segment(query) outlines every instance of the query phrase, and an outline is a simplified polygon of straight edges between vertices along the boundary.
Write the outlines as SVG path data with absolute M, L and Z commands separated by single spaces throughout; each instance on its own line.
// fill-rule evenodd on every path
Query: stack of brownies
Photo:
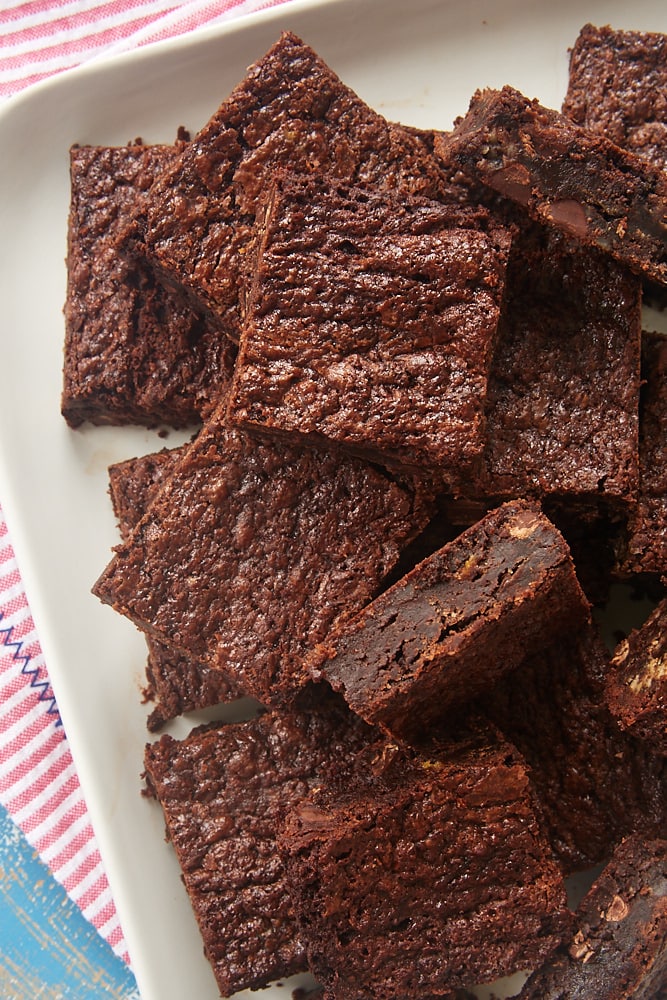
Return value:
M 166 734 L 145 748 L 146 788 L 159 801 L 222 996 L 310 969 L 326 1000 L 454 997 L 517 971 L 531 972 L 520 997 L 651 998 L 667 995 L 667 497 L 667 340 L 642 329 L 642 294 L 660 299 L 667 282 L 667 37 L 585 26 L 571 53 L 569 90 L 561 113 L 509 89 L 479 91 L 450 132 L 424 132 L 388 122 L 356 96 L 306 44 L 288 32 L 256 63 L 193 140 L 181 129 L 173 146 L 73 147 L 62 411 L 68 423 L 194 427 L 190 444 L 120 463 L 110 470 L 110 491 L 122 538 L 93 592 L 146 633 L 150 731 L 187 712 L 247 697 L 255 709 L 246 721 L 198 727 L 183 741 Z M 597 615 L 616 582 L 645 588 L 655 605 L 650 619 L 611 650 L 601 637 Z M 565 877 L 606 865 L 575 912 L 568 906 Z

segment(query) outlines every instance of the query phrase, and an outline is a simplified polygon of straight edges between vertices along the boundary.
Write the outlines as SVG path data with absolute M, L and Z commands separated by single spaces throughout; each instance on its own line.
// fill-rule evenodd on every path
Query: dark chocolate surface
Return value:
M 575 914 L 575 932 L 568 946 L 559 950 L 556 956 L 530 978 L 519 995 L 519 1000 L 651 1000 L 662 1000 L 667 993 L 667 842 L 663 840 L 646 840 L 635 836 L 628 839 L 621 845 L 582 901 Z
M 329 628 L 370 601 L 405 546 L 430 517 L 432 507 L 422 491 L 400 486 L 365 461 L 319 450 L 305 450 L 280 442 L 258 441 L 227 427 L 219 410 L 206 424 L 128 541 L 122 544 L 95 586 L 95 594 L 157 639 L 189 653 L 207 665 L 222 670 L 249 695 L 270 704 L 291 696 L 305 681 L 301 661 L 306 652 L 324 638 Z
M 176 146 L 73 147 L 71 151 L 71 202 L 68 242 L 68 280 L 65 313 L 66 332 L 64 349 L 62 413 L 73 428 L 88 420 L 96 424 L 139 424 L 184 427 L 195 423 L 228 386 L 234 355 L 233 346 L 175 294 L 162 287 L 146 268 L 120 258 L 115 244 L 119 232 L 130 220 L 157 174 L 178 156 L 182 143 Z
M 499 227 L 488 233 L 468 227 L 486 220 L 484 212 L 422 200 L 383 197 L 372 191 L 298 178 L 283 182 L 268 199 L 228 410 L 230 421 L 274 432 L 333 441 L 384 460 L 423 469 L 458 483 L 479 459 L 484 443 L 484 410 L 490 361 L 502 300 L 509 235 Z
M 661 33 L 614 29 L 607 25 L 599 27 L 589 23 L 582 28 L 570 53 L 568 88 L 562 111 L 578 123 L 647 159 L 663 170 L 667 167 L 667 37 Z
M 476 91 L 467 113 L 450 134 L 437 137 L 435 150 L 447 164 L 456 165 L 507 198 L 526 207 L 531 216 L 563 232 L 581 244 L 596 247 L 656 284 L 667 284 L 667 176 L 653 164 L 574 123 L 568 117 L 543 106 L 509 87 Z
M 443 997 L 456 988 L 487 981 L 540 962 L 568 932 L 571 917 L 566 908 L 563 883 L 535 816 L 526 768 L 509 743 L 463 746 L 437 753 L 410 756 L 396 746 L 382 744 L 361 753 L 355 773 L 360 777 L 339 794 L 327 795 L 326 782 L 294 810 L 281 840 L 297 916 L 304 935 L 310 966 L 325 988 L 325 998 L 392 1000 L 397 997 Z
M 310 663 L 315 677 L 324 677 L 364 718 L 398 735 L 414 737 L 457 706 L 470 701 L 521 663 L 525 656 L 553 640 L 566 627 L 575 627 L 588 619 L 589 606 L 577 580 L 568 547 L 561 535 L 535 504 L 516 500 L 497 508 L 425 560 L 325 641 Z

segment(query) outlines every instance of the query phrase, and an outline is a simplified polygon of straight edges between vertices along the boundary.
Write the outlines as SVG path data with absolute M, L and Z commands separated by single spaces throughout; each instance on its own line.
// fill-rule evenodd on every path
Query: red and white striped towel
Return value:
M 125 942 L 59 714 L 6 525 L 0 505 L 0 800 L 60 883 L 119 956 L 129 962 Z M 22 3 L 6 0 L 0 11 L 0 98 L 7 99 L 31 84 L 89 60 L 175 36 L 280 3 L 287 0 L 196 0 L 178 4 L 164 0 L 66 0 L 54 3 L 43 0 Z

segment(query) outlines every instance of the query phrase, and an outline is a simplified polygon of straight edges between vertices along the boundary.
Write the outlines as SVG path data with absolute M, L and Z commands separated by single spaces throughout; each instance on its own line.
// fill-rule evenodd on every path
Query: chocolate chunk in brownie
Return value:
M 400 194 L 446 195 L 449 185 L 441 175 L 428 135 L 391 124 L 362 101 L 304 41 L 287 31 L 252 67 L 178 159 L 155 184 L 144 210 L 122 240 L 126 252 L 144 255 L 162 278 L 186 289 L 199 308 L 206 309 L 233 339 L 238 339 L 240 316 L 239 298 L 248 253 L 253 241 L 253 223 L 258 199 L 281 168 L 363 183 Z
M 363 189 L 292 177 L 273 189 L 259 228 L 257 262 L 250 291 L 228 410 L 229 421 L 241 426 L 336 443 L 375 459 L 436 473 L 450 483 L 469 477 L 484 446 L 484 411 L 489 367 L 504 288 L 504 270 L 511 237 L 499 227 L 490 234 L 460 227 L 474 213 L 427 200 L 389 198 Z
M 521 663 L 525 656 L 550 642 L 563 631 L 589 620 L 589 605 L 578 582 L 569 550 L 561 534 L 533 502 L 512 501 L 494 510 L 421 563 L 338 630 L 333 632 L 309 660 L 313 676 L 326 679 L 364 719 L 404 738 L 419 738 L 455 707 L 472 700 Z
M 667 572 L 667 338 L 658 334 L 644 333 L 642 343 L 642 384 L 639 413 L 639 488 L 636 509 L 631 512 L 628 523 L 628 531 L 619 548 L 619 573 L 624 576 L 642 573 L 664 576 Z
M 382 580 L 395 564 L 401 551 L 427 522 L 432 512 L 432 502 L 421 487 L 400 484 L 368 462 L 329 451 L 301 449 L 282 442 L 258 441 L 225 425 L 221 408 L 208 421 L 127 541 L 121 545 L 94 588 L 96 594 L 153 636 L 224 672 L 250 696 L 271 704 L 289 697 L 303 684 L 302 657 L 338 622 L 355 613 L 375 596 Z
M 145 749 L 146 784 L 163 808 L 168 836 L 176 852 L 182 875 L 221 994 L 226 997 L 243 989 L 260 989 L 275 980 L 306 969 L 304 946 L 296 926 L 276 838 L 286 814 L 331 767 L 341 771 L 371 736 L 363 723 L 335 701 L 289 713 L 268 713 L 249 721 L 196 730 L 181 742 L 166 734 Z
M 148 656 L 146 666 L 146 686 L 143 693 L 145 700 L 154 704 L 147 720 L 147 728 L 155 733 L 168 721 L 186 712 L 195 711 L 241 697 L 244 693 L 223 671 L 207 667 L 192 657 L 147 635 Z M 185 451 L 185 446 L 119 462 L 109 468 L 110 492 L 122 538 L 127 539 L 148 508 L 149 504 L 176 466 Z
M 609 25 L 597 27 L 589 23 L 582 28 L 570 53 L 568 89 L 562 108 L 563 113 L 591 131 L 604 135 L 617 145 L 628 149 L 652 162 L 661 170 L 667 167 L 667 35 L 658 33 L 612 29 Z
M 500 499 L 531 495 L 581 507 L 604 502 L 625 512 L 635 502 L 639 479 L 638 416 L 640 385 L 641 281 L 625 268 L 594 251 L 574 249 L 562 236 L 535 223 L 525 223 L 514 238 L 506 276 L 506 292 L 489 379 L 486 444 L 482 479 L 486 494 Z
M 607 678 L 607 699 L 611 712 L 623 728 L 646 743 L 654 752 L 667 756 L 667 600 L 663 599 L 640 628 L 635 629 L 618 645 L 611 662 L 611 669 Z
M 416 754 L 383 742 L 360 752 L 353 777 L 334 791 L 324 782 L 292 810 L 280 840 L 296 914 L 305 941 L 310 969 L 325 988 L 325 1000 L 340 997 L 350 1000 L 448 996 L 450 990 L 488 981 L 537 964 L 567 935 L 570 924 L 562 878 L 538 824 L 526 767 L 510 743 L 479 741 Z
M 667 841 L 631 837 L 619 845 L 612 858 L 579 905 L 575 914 L 575 930 L 570 942 L 556 953 L 545 966 L 530 977 L 517 1000 L 561 1000 L 566 997 L 588 1000 L 662 1000 L 667 994 Z
M 600 249 L 645 278 L 663 286 L 667 281 L 667 174 L 648 161 L 573 122 L 569 117 L 547 108 L 507 86 L 500 90 L 489 89 L 475 92 L 467 113 L 451 132 L 437 137 L 435 148 L 444 161 L 467 172 L 507 198 L 524 206 L 532 217 L 562 231 L 582 245 Z
M 157 174 L 177 158 L 185 143 L 174 146 L 129 145 L 124 147 L 74 147 L 71 151 L 71 205 L 69 218 L 62 413 L 73 428 L 87 421 L 97 424 L 131 424 L 185 426 L 199 422 L 204 411 L 223 393 L 229 382 L 235 351 L 232 344 L 177 296 L 161 286 L 143 265 L 131 263 L 119 256 L 115 243 L 119 233 L 133 216 Z
M 581 871 L 606 860 L 619 840 L 637 830 L 649 836 L 659 836 L 667 821 L 667 763 L 649 748 L 623 731 L 609 712 L 605 696 L 605 681 L 609 668 L 609 654 L 596 627 L 590 624 L 580 629 L 567 629 L 549 646 L 536 652 L 479 699 L 475 707 L 486 714 L 517 747 L 531 769 L 531 778 L 540 802 L 544 824 L 557 859 L 566 872 Z

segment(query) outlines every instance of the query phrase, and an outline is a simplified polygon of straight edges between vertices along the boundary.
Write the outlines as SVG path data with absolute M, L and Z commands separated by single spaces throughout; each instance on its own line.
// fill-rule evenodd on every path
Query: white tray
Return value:
M 173 140 L 178 124 L 196 132 L 243 75 L 246 66 L 263 54 L 285 28 L 300 34 L 368 102 L 391 119 L 418 126 L 449 128 L 477 87 L 511 85 L 553 107 L 559 107 L 566 88 L 568 51 L 585 21 L 622 28 L 667 31 L 667 8 L 661 0 L 560 0 L 556 4 L 525 0 L 344 0 L 297 2 L 180 40 L 164 43 L 64 74 L 10 101 L 0 113 L 0 263 L 2 340 L 0 374 L 0 494 L 58 702 L 90 811 L 144 1000 L 214 1000 L 218 995 L 170 846 L 164 844 L 161 812 L 139 795 L 147 710 L 140 700 L 146 645 L 130 624 L 92 598 L 90 590 L 118 538 L 106 488 L 109 463 L 163 446 L 165 441 L 143 430 L 68 429 L 59 414 L 67 214 L 69 201 L 68 148 L 72 142 L 116 144 L 141 136 L 148 142 Z M 291 983 L 262 992 L 262 1000 L 288 1000 Z M 192 720 L 179 720 L 171 731 L 184 736 Z

